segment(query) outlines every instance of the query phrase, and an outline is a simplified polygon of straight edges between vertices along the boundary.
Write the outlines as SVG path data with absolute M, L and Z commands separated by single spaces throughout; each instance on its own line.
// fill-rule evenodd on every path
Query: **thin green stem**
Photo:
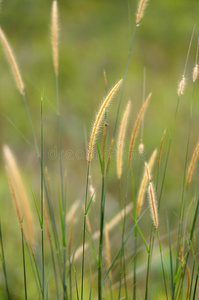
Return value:
M 85 250 L 85 242 L 86 226 L 86 214 L 84 213 L 83 230 L 83 243 L 82 260 L 82 268 L 81 285 L 81 300 L 83 300 L 83 296 L 84 282 L 84 260 L 85 252 L 84 254 Z M 90 168 L 90 164 L 88 162 L 87 169 L 86 185 L 85 202 L 85 211 L 86 213 L 87 206 L 87 202 L 88 186 L 89 172 Z
M 132 181 L 132 186 L 133 202 L 133 213 L 135 225 L 134 232 L 134 254 L 138 253 L 137 252 L 137 234 L 138 230 L 136 225 L 137 221 L 136 206 L 134 190 L 134 178 Z M 136 270 L 137 266 L 137 256 L 136 254 L 134 261 L 134 276 L 133 293 L 133 299 L 136 300 L 136 292 L 137 278 L 137 274 Z M 132 179 L 133 177 L 133 171 L 132 173 Z
M 42 254 L 42 284 L 43 298 L 45 294 L 45 277 L 44 260 L 44 239 L 43 222 L 44 218 L 43 217 L 43 193 L 44 189 L 43 170 L 43 100 L 41 97 L 41 236 L 42 250 L 41 248 Z
M 5 280 L 6 288 L 8 299 L 12 299 L 10 297 L 10 293 L 8 285 L 7 274 L 6 268 L 5 257 L 4 252 L 3 239 L 2 235 L 1 222 L 0 223 L 0 241 L 1 245 L 2 259 L 4 276 Z
M 27 300 L 27 290 L 26 275 L 26 267 L 25 258 L 24 243 L 24 237 L 22 225 L 21 223 L 21 229 L 22 245 L 22 250 L 23 260 L 23 264 L 24 280 L 24 287 L 25 299 Z
M 159 243 L 159 247 L 161 259 L 162 270 L 163 274 L 164 283 L 166 296 L 167 300 L 168 300 L 168 294 L 167 290 L 166 279 L 165 275 L 164 266 L 162 252 L 162 248 L 159 234 L 159 230 L 157 230 L 158 237 Z

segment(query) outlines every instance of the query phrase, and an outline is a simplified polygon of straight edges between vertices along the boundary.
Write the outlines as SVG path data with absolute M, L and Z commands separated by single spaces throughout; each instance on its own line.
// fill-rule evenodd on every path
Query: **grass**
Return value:
M 195 34 L 193 30 L 186 58 L 183 73 L 176 92 L 171 95 L 175 105 L 167 117 L 167 124 L 162 137 L 157 134 L 153 116 L 159 114 L 154 103 L 159 87 L 154 81 L 153 90 L 144 100 L 140 98 L 141 109 L 131 101 L 132 105 L 126 108 L 118 145 L 116 139 L 120 118 L 121 108 L 126 107 L 126 98 L 129 91 L 128 81 L 130 76 L 129 69 L 135 58 L 137 40 L 142 33 L 141 28 L 147 25 L 143 22 L 149 6 L 155 5 L 149 1 L 141 0 L 132 15 L 130 1 L 127 2 L 130 40 L 129 48 L 126 52 L 122 79 L 117 78 L 116 83 L 104 72 L 104 99 L 98 109 L 89 138 L 85 133 L 86 152 L 81 149 L 74 153 L 79 165 L 73 164 L 74 154 L 69 148 L 65 151 L 63 146 L 66 132 L 73 131 L 73 123 L 69 128 L 65 129 L 64 115 L 67 110 L 67 101 L 62 106 L 62 71 L 58 53 L 62 51 L 62 43 L 58 44 L 58 33 L 64 29 L 59 25 L 58 2 L 53 0 L 51 18 L 52 56 L 51 61 L 55 78 L 53 87 L 57 105 L 56 109 L 57 121 L 55 138 L 56 152 L 52 152 L 58 164 L 54 172 L 47 172 L 46 163 L 51 171 L 51 161 L 45 156 L 51 132 L 48 128 L 48 107 L 55 107 L 46 95 L 49 87 L 44 83 L 41 99 L 40 121 L 38 125 L 29 106 L 29 91 L 24 85 L 16 58 L 4 31 L 0 28 L 0 38 L 18 88 L 27 117 L 26 126 L 30 127 L 32 135 L 27 138 L 25 133 L 17 126 L 14 117 L 6 116 L 13 132 L 20 141 L 21 146 L 34 156 L 35 176 L 27 171 L 28 178 L 35 178 L 27 185 L 20 169 L 25 156 L 20 160 L 14 156 L 8 146 L 4 146 L 5 162 L 13 203 L 9 202 L 10 217 L 8 222 L 0 222 L 0 249 L 2 270 L 0 277 L 0 293 L 2 299 L 69 299 L 177 299 L 197 299 L 199 270 L 197 256 L 198 214 L 199 206 L 198 183 L 199 165 L 198 160 L 198 139 L 194 129 L 197 119 L 197 75 L 198 43 L 195 52 L 195 64 L 191 65 L 191 53 L 195 40 Z M 183 136 L 179 136 L 182 121 L 179 117 L 181 105 L 188 107 L 188 122 L 184 117 Z M 172 175 L 175 171 L 181 180 L 181 184 L 172 180 Z M 175 210 L 165 205 L 167 198 L 171 203 L 176 201 Z M 144 70 L 143 99 L 148 84 Z M 176 144 L 182 138 L 180 153 L 174 151 Z M 187 81 L 191 67 L 194 73 L 192 80 Z M 88 102 L 91 120 L 93 118 L 92 104 Z M 180 162 L 182 172 L 177 172 L 176 161 Z M 56 125 L 54 108 L 50 120 Z M 17 220 L 13 214 L 17 214 L 19 226 L 15 229 Z M 9 186 L 6 185 L 6 195 L 9 195 Z M 7 143 L 11 143 L 12 139 L 8 136 Z M 134 23 L 134 29 L 130 28 L 130 23 Z M 74 196 L 81 198 L 75 202 Z M 81 172 L 86 174 L 80 178 Z M 113 106 L 108 109 L 111 101 Z M 153 83 L 153 77 L 148 82 Z M 147 189 L 149 200 L 147 204 Z M 156 149 L 152 154 L 151 148 Z M 190 103 L 185 102 L 190 98 Z

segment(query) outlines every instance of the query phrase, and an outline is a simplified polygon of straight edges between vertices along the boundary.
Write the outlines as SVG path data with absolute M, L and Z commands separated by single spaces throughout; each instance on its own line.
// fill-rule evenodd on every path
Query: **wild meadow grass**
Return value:
M 27 123 L 33 135 L 27 138 L 13 120 L 7 119 L 13 128 L 13 133 L 20 137 L 22 148 L 27 147 L 36 158 L 37 172 L 33 183 L 25 178 L 21 171 L 21 162 L 9 145 L 3 145 L 3 154 L 7 179 L 6 192 L 10 201 L 9 206 L 15 208 L 16 218 L 10 218 L 6 225 L 0 221 L 0 247 L 1 261 L 0 294 L 2 299 L 164 299 L 198 299 L 198 229 L 199 195 L 198 183 L 199 175 L 199 141 L 195 137 L 195 149 L 191 147 L 190 139 L 197 115 L 193 113 L 197 108 L 197 98 L 196 89 L 198 73 L 198 41 L 196 44 L 196 31 L 194 26 L 188 46 L 188 51 L 183 49 L 185 60 L 184 69 L 179 84 L 176 83 L 176 94 L 172 95 L 174 105 L 172 111 L 167 113 L 168 121 L 161 135 L 150 151 L 148 141 L 152 140 L 156 129 L 153 125 L 153 117 L 157 112 L 151 110 L 151 103 L 158 90 L 158 86 L 154 85 L 156 90 L 146 94 L 147 84 L 146 75 L 144 70 L 142 99 L 138 100 L 139 108 L 136 112 L 137 117 L 132 117 L 136 95 L 128 95 L 129 99 L 125 99 L 124 92 L 128 76 L 129 67 L 137 37 L 147 9 L 147 5 L 153 5 L 151 1 L 140 0 L 134 13 L 134 24 L 124 67 L 116 82 L 109 82 L 109 76 L 104 69 L 104 97 L 89 118 L 93 120 L 91 128 L 85 128 L 86 155 L 83 149 L 77 153 L 84 162 L 84 177 L 79 181 L 79 170 L 73 169 L 75 173 L 75 193 L 79 199 L 71 198 L 71 170 L 65 165 L 63 143 L 65 131 L 60 93 L 59 52 L 62 46 L 59 42 L 59 32 L 63 30 L 59 23 L 59 1 L 53 0 L 51 11 L 51 37 L 52 59 L 51 63 L 54 69 L 54 89 L 56 97 L 56 139 L 54 143 L 58 150 L 58 175 L 52 176 L 49 170 L 51 166 L 46 164 L 45 149 L 47 140 L 51 133 L 46 134 L 46 88 L 45 84 L 37 102 L 40 110 L 38 135 L 29 105 L 28 94 L 16 58 L 4 29 L 0 28 L 0 41 L 22 99 L 27 117 Z M 172 195 L 166 182 L 170 174 L 177 172 L 170 162 L 173 143 L 179 140 L 178 133 L 179 125 L 178 112 L 188 85 L 190 88 L 186 105 L 189 112 L 188 132 L 183 132 L 183 148 L 180 154 L 183 171 L 180 175 L 181 185 L 172 184 L 179 193 Z M 176 202 L 177 211 L 165 211 L 162 201 Z M 195 46 L 195 63 L 192 67 L 193 73 L 188 75 L 191 65 L 190 52 Z M 114 123 L 110 118 L 110 110 L 115 107 Z M 112 184 L 116 197 L 111 196 L 110 188 Z M 12 248 L 12 255 L 7 255 L 8 248 Z M 147 126 L 154 129 L 150 132 L 146 130 Z M 145 141 L 145 129 L 149 136 Z M 67 111 L 67 100 L 63 106 Z M 174 153 L 177 161 L 179 153 Z M 7 232 L 17 233 L 7 236 Z M 18 223 L 18 229 L 12 231 Z

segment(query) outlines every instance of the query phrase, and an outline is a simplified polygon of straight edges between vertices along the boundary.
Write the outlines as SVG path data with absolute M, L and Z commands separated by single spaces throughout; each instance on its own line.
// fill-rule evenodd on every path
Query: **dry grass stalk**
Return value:
M 110 148 L 108 156 L 107 164 L 106 171 L 106 175 L 108 173 L 110 161 L 113 148 L 114 140 L 115 139 L 112 139 Z
M 123 154 L 124 142 L 125 135 L 127 122 L 129 114 L 130 108 L 130 101 L 129 101 L 126 107 L 121 124 L 118 138 L 117 151 L 117 175 L 118 179 L 120 179 L 122 174 L 122 158 Z
M 147 175 L 149 182 L 148 192 L 149 196 L 149 201 L 152 217 L 154 224 L 157 229 L 158 226 L 158 220 L 157 205 L 156 200 L 155 193 L 153 185 L 151 181 L 151 177 L 148 165 L 147 164 L 146 162 L 145 165 Z
M 12 69 L 15 80 L 17 84 L 17 86 L 21 94 L 24 94 L 24 84 L 15 58 L 11 48 L 5 35 L 1 28 L 0 29 L 0 38 L 4 48 L 6 54 L 9 62 Z
M 49 168 L 45 167 L 45 173 L 47 185 L 49 194 L 51 194 L 50 183 L 49 175 L 48 170 L 48 169 Z
M 114 86 L 106 97 L 101 106 L 98 113 L 97 113 L 94 124 L 92 129 L 91 134 L 89 145 L 88 154 L 87 159 L 89 164 L 91 162 L 92 158 L 93 151 L 97 134 L 98 134 L 101 122 L 103 118 L 105 111 L 116 92 L 120 86 L 122 82 L 122 78 L 121 80 L 119 80 L 117 84 Z
M 138 7 L 136 17 L 136 23 L 138 27 L 140 21 L 143 16 L 144 12 L 147 2 L 147 0 L 140 0 L 138 4 Z
M 136 211 L 138 217 L 140 214 L 143 203 L 144 197 L 146 191 L 146 187 L 148 179 L 147 176 L 146 169 L 145 169 L 143 177 L 139 191 L 138 196 Z M 148 164 L 148 168 L 151 173 L 151 171 L 157 154 L 157 150 L 154 150 Z
M 198 157 L 199 151 L 199 142 L 198 142 L 195 149 L 189 165 L 187 176 L 186 185 L 186 186 L 187 191 L 191 180 L 194 168 L 195 165 Z
M 22 181 L 16 162 L 8 146 L 4 146 L 3 149 L 7 167 L 9 171 L 10 176 L 14 185 L 16 194 L 17 196 L 17 202 L 20 209 L 22 215 L 23 215 L 25 223 L 24 228 L 28 229 L 27 230 L 27 237 L 31 244 L 32 245 L 36 244 L 35 243 L 35 232 L 34 221 L 31 209 L 29 203 L 28 199 L 23 182 Z
M 52 4 L 52 12 L 51 19 L 52 17 L 51 24 L 51 31 L 52 45 L 53 59 L 54 69 L 57 76 L 58 74 L 58 30 L 58 11 L 57 2 L 58 1 L 54 0 Z
M 189 299 L 190 289 L 191 281 L 190 270 L 187 264 L 186 265 L 187 279 L 187 292 L 186 299 Z
M 160 147 L 158 156 L 157 171 L 157 175 L 158 177 L 160 163 L 162 151 L 165 138 L 166 134 L 166 129 L 165 129 L 162 137 Z
M 111 265 L 111 256 L 110 245 L 109 232 L 109 228 L 107 224 L 105 227 L 105 243 L 106 255 L 107 271 Z M 110 280 L 112 279 L 112 273 L 111 271 L 109 272 Z
M 182 78 L 179 84 L 178 89 L 178 96 L 182 96 L 180 95 L 184 94 L 184 89 L 186 84 L 186 80 L 184 75 L 182 75 Z
M 107 80 L 106 71 L 104 69 L 103 73 L 104 77 L 105 91 L 107 90 Z
M 145 111 L 147 107 L 152 94 L 150 93 L 144 103 L 140 111 L 135 124 L 131 137 L 130 145 L 129 150 L 128 167 L 130 167 L 131 160 L 132 154 L 133 149 L 137 134 L 139 127 L 141 121 Z

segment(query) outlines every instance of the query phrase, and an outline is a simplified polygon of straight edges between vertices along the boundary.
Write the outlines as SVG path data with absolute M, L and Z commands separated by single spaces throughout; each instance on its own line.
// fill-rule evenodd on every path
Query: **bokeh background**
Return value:
M 60 29 L 59 48 L 59 83 L 61 104 L 63 165 L 67 173 L 67 202 L 68 210 L 78 198 L 83 206 L 86 175 L 86 165 L 85 154 L 90 131 L 96 112 L 105 94 L 103 71 L 107 71 L 108 89 L 124 75 L 129 45 L 133 31 L 137 6 L 137 1 L 131 0 L 126 1 L 118 0 L 78 0 L 74 1 L 58 0 Z M 160 226 L 163 236 L 166 232 L 166 210 L 169 215 L 173 231 L 178 219 L 189 118 L 189 106 L 192 95 L 192 71 L 195 64 L 199 26 L 198 20 L 199 4 L 197 0 L 167 1 L 152 0 L 148 3 L 145 14 L 137 31 L 128 72 L 120 114 L 120 118 L 128 100 L 132 102 L 126 145 L 127 151 L 129 137 L 142 102 L 143 92 L 143 73 L 146 69 L 146 94 L 152 91 L 153 95 L 144 122 L 144 137 L 145 153 L 147 160 L 154 149 L 159 146 L 164 129 L 171 128 L 177 101 L 177 87 L 183 73 L 192 31 L 195 25 L 195 32 L 186 71 L 187 85 L 185 93 L 180 100 L 174 140 L 173 139 L 161 206 Z M 25 0 L 1 1 L 0 24 L 9 40 L 17 59 L 26 88 L 27 99 L 38 139 L 40 138 L 40 98 L 44 90 L 44 161 L 49 171 L 58 223 L 59 219 L 57 200 L 57 182 L 59 175 L 57 145 L 56 95 L 50 36 L 51 1 Z M 13 122 L 20 132 L 33 144 L 32 135 L 21 97 L 17 89 L 2 47 L 0 47 L 0 150 L 5 143 L 12 149 L 18 162 L 31 199 L 30 184 L 39 200 L 40 186 L 40 176 L 39 165 L 35 154 L 16 130 L 9 120 Z M 22 279 L 16 277 L 22 265 L 16 255 L 20 249 L 20 234 L 5 173 L 3 154 L 0 156 L 0 188 L 1 204 L 0 215 L 5 241 L 6 257 L 8 261 L 8 271 L 11 282 L 15 283 L 15 294 L 20 293 Z M 119 210 L 118 193 L 118 184 L 116 176 L 116 166 L 114 158 L 110 172 L 107 194 L 106 221 L 110 220 Z M 95 216 L 91 221 L 93 233 L 99 226 L 98 214 L 101 182 L 99 161 L 94 158 L 91 169 L 93 185 L 96 191 Z M 191 130 L 189 159 L 198 140 L 199 91 L 196 83 L 192 126 Z M 109 144 L 113 129 L 119 97 L 119 92 L 108 112 L 108 125 Z M 135 151 L 134 167 L 135 181 L 135 193 L 139 188 L 143 167 L 143 162 Z M 74 234 L 74 241 L 82 225 L 81 209 L 77 213 Z M 149 234 L 150 215 L 148 213 L 143 223 L 146 228 L 146 235 Z M 165 161 L 169 138 L 168 132 L 162 156 Z M 123 188 L 125 188 L 126 160 L 124 164 Z M 190 201 L 194 194 L 195 185 L 191 185 Z M 117 241 L 117 235 L 113 234 L 112 241 Z M 3 286 L 3 276 L 1 275 L 0 282 Z M 138 136 L 136 147 L 138 147 L 140 136 Z M 13 272 L 13 265 L 15 261 L 16 269 Z M 130 228 L 132 218 L 128 220 Z M 162 178 L 163 164 L 160 173 Z M 33 202 L 33 212 L 36 216 Z M 140 260 L 141 267 L 144 261 Z M 93 255 L 91 250 L 88 255 Z

